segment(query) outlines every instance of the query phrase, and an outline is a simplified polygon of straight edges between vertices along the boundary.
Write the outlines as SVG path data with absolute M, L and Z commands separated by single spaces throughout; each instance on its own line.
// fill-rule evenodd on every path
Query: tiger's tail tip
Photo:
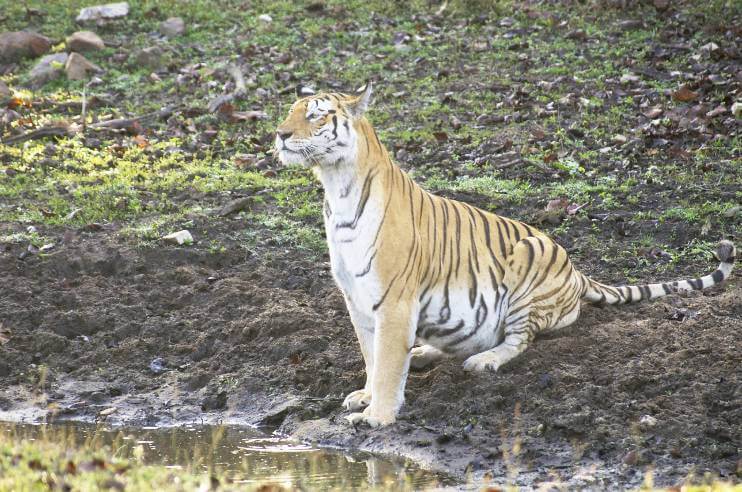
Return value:
M 732 241 L 728 240 L 722 240 L 719 244 L 716 251 L 715 255 L 720 262 L 725 263 L 734 263 L 736 256 L 736 249 Z

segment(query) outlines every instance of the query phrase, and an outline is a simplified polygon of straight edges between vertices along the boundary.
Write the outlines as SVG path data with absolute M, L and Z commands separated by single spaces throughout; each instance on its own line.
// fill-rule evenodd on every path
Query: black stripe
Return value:
M 334 139 L 337 139 L 338 135 L 337 131 L 338 121 L 336 114 L 335 116 L 334 114 L 332 118 L 333 126 L 333 133 Z
M 373 259 L 374 259 L 379 249 L 375 249 L 371 257 L 370 258 L 368 263 L 365 269 L 361 272 L 356 274 L 355 276 L 359 278 L 364 276 L 369 273 Z
M 642 299 L 647 300 L 651 299 L 651 291 L 648 285 L 640 285 L 639 288 L 642 294 Z
M 373 180 L 377 173 L 372 174 L 369 172 L 365 179 L 361 195 L 354 219 L 352 222 L 345 222 L 336 224 L 336 229 L 345 228 L 355 229 L 356 226 L 365 209 L 365 207 L 370 195 L 370 188 Z
M 702 281 L 699 279 L 691 279 L 693 280 L 688 280 L 688 283 L 696 290 L 701 290 L 703 287 Z
M 662 283 L 662 287 L 665 294 L 670 294 L 672 293 L 672 289 L 669 287 L 667 283 Z
M 717 270 L 713 272 L 712 277 L 713 283 L 717 284 L 723 281 L 724 279 L 724 275 L 722 271 L 717 269 Z
M 396 280 L 398 275 L 398 273 L 390 282 L 387 288 L 381 298 L 377 303 L 372 306 L 372 311 L 376 311 L 385 300 L 389 292 L 389 291 Z

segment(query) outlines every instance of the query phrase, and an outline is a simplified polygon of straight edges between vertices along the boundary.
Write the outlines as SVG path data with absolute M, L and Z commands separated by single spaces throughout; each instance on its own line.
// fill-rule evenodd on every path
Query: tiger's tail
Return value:
M 655 299 L 679 291 L 702 290 L 718 284 L 728 278 L 733 268 L 736 253 L 736 249 L 731 241 L 724 240 L 719 243 L 716 254 L 721 263 L 713 273 L 700 278 L 661 283 L 615 287 L 602 284 L 583 275 L 586 285 L 586 290 L 582 298 L 591 302 L 606 304 L 623 304 Z

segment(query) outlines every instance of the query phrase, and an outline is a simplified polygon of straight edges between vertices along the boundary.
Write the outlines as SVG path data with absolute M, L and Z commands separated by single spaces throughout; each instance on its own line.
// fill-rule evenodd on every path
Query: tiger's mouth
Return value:
M 276 153 L 279 162 L 283 165 L 287 165 L 296 164 L 304 166 L 309 168 L 310 164 L 309 161 L 304 154 L 298 151 L 293 150 L 289 148 L 284 144 L 279 148 L 277 149 Z

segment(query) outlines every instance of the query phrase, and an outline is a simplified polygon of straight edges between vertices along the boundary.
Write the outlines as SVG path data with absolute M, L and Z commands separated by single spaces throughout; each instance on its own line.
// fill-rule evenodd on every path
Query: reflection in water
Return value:
M 320 449 L 274 436 L 268 436 L 252 428 L 233 426 L 185 426 L 169 428 L 107 428 L 75 422 L 36 425 L 4 423 L 0 422 L 0 431 L 21 439 L 43 439 L 96 449 L 103 445 L 110 446 L 118 457 L 140 456 L 144 463 L 184 468 L 197 472 L 221 472 L 237 483 L 249 485 L 275 483 L 290 488 L 332 490 L 366 489 L 370 487 L 416 490 L 445 485 L 453 485 L 451 481 L 432 473 L 420 470 L 408 463 L 377 458 L 367 453 L 350 454 Z

